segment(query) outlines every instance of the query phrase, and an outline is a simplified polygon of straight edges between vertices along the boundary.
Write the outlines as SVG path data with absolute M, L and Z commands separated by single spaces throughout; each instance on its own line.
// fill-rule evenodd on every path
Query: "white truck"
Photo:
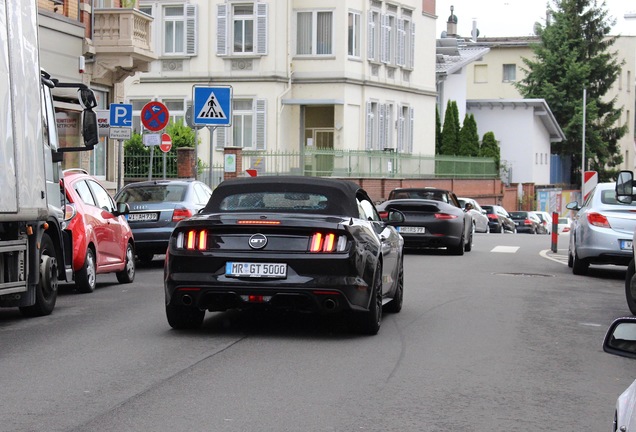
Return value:
M 61 84 L 40 69 L 36 0 L 0 0 L 0 125 L 0 307 L 18 307 L 25 316 L 49 315 L 56 304 L 58 280 L 72 281 L 72 248 L 70 232 L 64 230 L 65 198 L 61 183 L 61 164 L 64 152 L 90 150 L 98 142 L 96 116 L 92 110 L 96 105 L 95 95 L 84 84 Z M 78 99 L 84 107 L 82 115 L 82 146 L 59 148 L 52 91 L 55 87 L 78 88 Z

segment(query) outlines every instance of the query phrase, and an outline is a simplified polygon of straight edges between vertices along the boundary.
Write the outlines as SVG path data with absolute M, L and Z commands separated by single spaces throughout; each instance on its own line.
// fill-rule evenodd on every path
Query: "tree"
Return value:
M 474 116 L 471 114 L 466 114 L 462 127 L 459 134 L 459 148 L 458 155 L 474 157 L 479 155 L 479 137 L 477 129 L 477 125 Z
M 532 46 L 536 60 L 524 59 L 526 77 L 515 85 L 525 98 L 542 98 L 546 100 L 566 137 L 565 141 L 552 144 L 553 151 L 559 155 L 572 157 L 571 183 L 580 183 L 581 154 L 583 127 L 583 90 L 586 89 L 585 129 L 586 141 L 586 159 L 590 161 L 589 168 L 599 172 L 599 181 L 606 181 L 615 175 L 616 169 L 611 169 L 623 162 L 618 142 L 627 132 L 627 125 L 617 126 L 622 114 L 622 108 L 615 108 L 616 99 L 608 100 L 603 99 L 619 75 L 622 64 L 618 60 L 616 51 L 610 51 L 617 38 L 608 36 L 614 21 L 608 15 L 604 0 L 599 7 L 596 0 L 554 0 L 555 6 L 550 8 L 551 19 L 546 26 L 537 25 L 536 30 L 541 42 Z
M 441 127 L 441 123 L 439 111 L 439 109 L 436 105 L 436 115 L 435 136 L 435 154 L 440 154 L 441 152 L 441 140 L 442 136 Z
M 459 117 L 457 105 L 455 101 L 449 101 L 445 112 L 442 133 L 441 146 L 441 150 L 440 154 L 445 155 L 458 155 L 459 149 L 459 134 L 460 128 L 458 116 Z
M 480 157 L 493 158 L 498 172 L 500 165 L 500 149 L 493 132 L 486 132 L 483 137 L 478 156 L 479 155 Z
M 172 138 L 173 149 L 184 147 L 190 147 L 194 148 L 195 144 L 195 135 L 193 129 L 183 124 L 183 120 L 179 120 L 176 122 L 171 122 L 166 128 L 166 132 Z

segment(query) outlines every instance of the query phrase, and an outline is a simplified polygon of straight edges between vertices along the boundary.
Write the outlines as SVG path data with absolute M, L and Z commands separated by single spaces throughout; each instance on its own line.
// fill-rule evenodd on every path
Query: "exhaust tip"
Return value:
M 325 300 L 324 299 L 323 306 L 326 310 L 331 311 L 335 310 L 338 306 L 338 302 L 335 300 L 331 298 L 329 298 Z
M 182 296 L 182 303 L 187 306 L 189 306 L 193 304 L 193 300 L 191 296 L 186 294 Z

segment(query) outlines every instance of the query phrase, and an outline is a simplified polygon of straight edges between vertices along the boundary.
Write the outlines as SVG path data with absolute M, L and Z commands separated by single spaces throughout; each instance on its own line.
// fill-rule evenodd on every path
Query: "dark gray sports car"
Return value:
M 383 307 L 390 312 L 400 312 L 403 299 L 403 239 L 393 227 L 382 221 L 372 201 L 364 190 L 354 182 L 331 179 L 287 176 L 230 179 L 220 184 L 201 213 L 178 223 L 170 238 L 164 271 L 167 322 L 176 329 L 200 327 L 206 311 L 224 311 L 230 309 L 264 308 L 322 313 L 348 312 L 364 334 L 376 334 L 380 327 Z M 393 221 L 404 220 L 401 212 L 393 211 L 386 217 Z

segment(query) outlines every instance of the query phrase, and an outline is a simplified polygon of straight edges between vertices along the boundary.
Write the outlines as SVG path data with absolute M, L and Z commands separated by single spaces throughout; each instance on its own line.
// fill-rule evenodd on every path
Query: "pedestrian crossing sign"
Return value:
M 193 122 L 195 126 L 231 126 L 232 114 L 232 86 L 193 86 L 193 110 L 194 120 Z

